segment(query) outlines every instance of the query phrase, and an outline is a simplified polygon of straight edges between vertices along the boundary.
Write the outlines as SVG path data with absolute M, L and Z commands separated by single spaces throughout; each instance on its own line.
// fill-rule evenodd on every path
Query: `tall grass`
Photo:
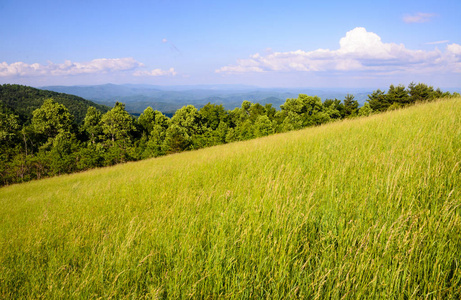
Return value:
M 314 128 L 102 169 L 0 188 L 0 298 L 332 298 L 336 299 L 359 298 L 436 298 L 461 299 L 461 98 L 420 105 L 366 118 L 344 121 Z

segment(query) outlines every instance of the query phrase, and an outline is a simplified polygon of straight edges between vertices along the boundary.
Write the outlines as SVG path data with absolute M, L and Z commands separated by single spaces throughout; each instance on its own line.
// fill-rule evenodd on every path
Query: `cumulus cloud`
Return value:
M 89 62 L 74 62 L 67 60 L 61 64 L 57 64 L 50 62 L 46 65 L 39 64 L 37 63 L 29 64 L 22 62 L 17 62 L 9 64 L 5 62 L 0 63 L 0 76 L 4 77 L 13 76 L 63 76 L 68 75 L 91 74 L 114 72 L 132 70 L 144 65 L 132 58 L 118 58 L 112 59 L 102 58 L 100 59 L 95 59 Z
M 447 45 L 447 52 L 454 55 L 459 56 L 461 56 L 461 45 L 455 44 L 449 44 L 451 45 Z
M 403 21 L 406 23 L 423 23 L 431 21 L 432 18 L 436 16 L 436 14 L 430 13 L 425 13 L 419 12 L 417 13 L 412 15 L 408 14 L 403 17 Z
M 461 58 L 459 54 L 461 46 L 456 44 L 448 45 L 445 54 L 438 50 L 428 51 L 407 49 L 403 44 L 384 43 L 378 35 L 372 32 L 368 32 L 365 28 L 359 27 L 346 33 L 345 37 L 341 38 L 339 42 L 340 46 L 338 50 L 320 49 L 312 51 L 305 51 L 301 50 L 285 52 L 275 52 L 264 55 L 258 53 L 251 56 L 247 59 L 238 59 L 236 65 L 225 66 L 215 71 L 219 73 L 235 73 L 281 71 L 301 71 L 310 72 L 333 71 L 369 71 L 386 73 L 400 71 L 414 71 L 432 68 L 439 66 L 452 71 L 460 71 L 459 62 Z
M 138 71 L 134 72 L 133 76 L 151 76 L 155 77 L 160 76 L 173 76 L 177 75 L 177 73 L 174 68 L 170 68 L 169 70 L 156 69 L 149 71 Z

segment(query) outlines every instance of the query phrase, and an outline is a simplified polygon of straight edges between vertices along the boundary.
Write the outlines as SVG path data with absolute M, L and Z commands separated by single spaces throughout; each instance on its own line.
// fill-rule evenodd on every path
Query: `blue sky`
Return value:
M 423 82 L 439 87 L 461 88 L 461 0 L 395 1 L 207 1 L 154 0 L 150 1 L 63 0 L 45 1 L 0 0 L 0 83 L 17 83 L 35 86 L 119 83 L 135 83 L 163 85 L 226 84 L 242 84 L 266 87 L 347 87 L 386 88 L 391 84 Z

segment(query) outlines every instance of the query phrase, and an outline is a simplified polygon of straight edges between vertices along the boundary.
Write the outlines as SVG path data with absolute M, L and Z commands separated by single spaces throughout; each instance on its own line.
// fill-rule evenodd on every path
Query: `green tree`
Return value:
M 275 116 L 277 112 L 277 110 L 269 103 L 267 103 L 264 105 L 265 113 L 271 121 L 273 121 L 275 120 Z
M 238 139 L 241 140 L 247 140 L 251 139 L 255 137 L 254 133 L 254 129 L 253 122 L 249 119 L 246 120 L 238 125 L 235 129 L 236 134 L 238 134 Z
M 0 185 L 18 181 L 15 174 L 25 174 L 22 172 L 15 172 L 12 163 L 16 158 L 19 162 L 23 162 L 23 156 L 19 155 L 20 149 L 19 130 L 20 129 L 18 116 L 0 106 L 0 179 Z M 24 165 L 20 163 L 21 167 Z
M 192 105 L 187 105 L 177 110 L 171 120 L 171 123 L 181 127 L 185 129 L 186 133 L 190 136 L 200 133 L 201 125 L 201 118 L 199 113 L 197 109 Z
M 226 143 L 229 143 L 234 142 L 239 140 L 238 134 L 237 134 L 235 129 L 234 128 L 230 128 L 227 132 L 225 139 Z
M 84 120 L 83 128 L 88 135 L 89 139 L 92 144 L 95 144 L 99 139 L 103 132 L 101 123 L 102 115 L 100 111 L 95 108 L 91 106 L 87 109 L 87 113 Z
M 136 155 L 141 158 L 154 157 L 164 154 L 164 152 L 162 149 L 165 138 L 166 131 L 170 124 L 170 119 L 160 112 L 161 111 L 154 110 L 150 107 L 147 107 L 137 120 L 138 123 L 142 132 L 142 136 L 138 140 L 136 152 L 140 154 Z
M 221 144 L 225 142 L 225 137 L 227 133 L 229 119 L 229 115 L 222 105 L 217 105 L 208 103 L 203 107 L 199 110 L 201 125 L 202 127 L 200 131 L 201 133 L 199 136 L 195 135 L 194 140 L 195 148 L 199 148 L 211 146 Z
M 285 117 L 282 122 L 280 132 L 284 132 L 301 129 L 303 126 L 303 121 L 301 115 L 296 113 L 292 111 L 289 111 L 285 113 Z
M 188 105 L 183 107 L 176 111 L 174 115 L 171 119 L 171 124 L 183 129 L 180 130 L 177 128 L 170 130 L 169 134 L 168 131 L 166 137 L 171 141 L 176 140 L 179 136 L 183 136 L 184 140 L 184 143 L 178 143 L 182 146 L 187 145 L 183 150 L 190 149 L 196 149 L 201 147 L 203 143 L 203 139 L 200 135 L 203 133 L 202 126 L 202 120 L 200 115 L 197 109 L 192 105 Z M 180 148 L 174 147 L 176 152 Z
M 81 147 L 75 152 L 76 168 L 79 170 L 85 170 L 97 167 L 101 167 L 104 166 L 104 154 L 105 150 L 103 144 L 99 143 L 95 144 L 90 143 L 87 147 Z
M 306 109 L 300 99 L 290 98 L 288 98 L 285 102 L 285 103 L 280 106 L 282 112 L 290 112 L 294 113 L 298 115 L 301 115 L 306 112 Z
M 226 142 L 226 137 L 229 130 L 229 126 L 228 125 L 225 121 L 221 121 L 218 126 L 218 128 L 213 132 L 215 132 L 215 136 L 217 141 L 216 144 L 222 144 Z
M 396 86 L 392 85 L 390 85 L 388 92 L 386 96 L 388 102 L 392 105 L 396 103 L 397 103 L 396 107 L 397 106 L 401 107 L 410 104 L 411 100 L 405 87 L 406 86 L 400 85 Z
M 224 108 L 223 105 L 219 105 L 208 103 L 199 110 L 199 112 L 202 124 L 207 128 L 209 128 L 214 131 L 215 130 L 216 130 L 221 122 L 227 122 L 228 120 L 228 114 Z
M 357 115 L 359 106 L 358 101 L 354 100 L 354 96 L 350 94 L 347 94 L 343 102 L 344 102 L 344 113 L 346 118 L 349 117 L 353 117 Z
M 17 135 L 17 133 L 20 127 L 19 124 L 19 120 L 18 116 L 10 112 L 9 112 L 0 105 L 0 145 L 4 145 L 8 144 L 13 141 L 13 140 Z
M 36 133 L 41 134 L 47 138 L 53 138 L 60 132 L 69 132 L 71 131 L 74 118 L 73 117 L 64 105 L 57 103 L 52 99 L 47 99 L 39 109 L 37 109 L 33 112 L 32 123 L 34 129 Z
M 266 108 L 260 104 L 258 103 L 252 103 L 248 111 L 249 113 L 249 118 L 251 122 L 252 123 L 254 124 L 259 117 L 265 115 L 266 115 Z
M 283 119 L 282 124 L 283 131 L 290 129 L 288 128 L 298 129 L 299 125 L 299 118 L 302 122 L 301 126 L 303 127 L 317 125 L 318 125 L 330 119 L 324 112 L 323 114 L 323 106 L 321 100 L 318 96 L 309 96 L 304 94 L 300 94 L 297 99 L 287 99 L 285 103 L 281 107 L 281 119 Z M 290 125 L 291 121 L 294 123 Z M 296 115 L 300 118 L 294 116 Z
M 186 128 L 175 123 L 173 123 L 167 130 L 165 135 L 165 139 L 163 145 L 163 151 L 166 153 L 175 153 L 190 149 L 192 144 L 192 139 L 188 132 Z
M 310 116 L 314 115 L 319 112 L 322 111 L 323 108 L 321 100 L 318 96 L 310 96 L 303 94 L 298 95 L 298 100 L 301 101 L 302 105 L 302 112 Z
M 372 114 L 373 112 L 369 103 L 365 103 L 359 110 L 358 112 L 358 116 L 368 116 Z
M 170 144 L 166 145 L 165 143 L 166 133 L 167 131 L 163 127 L 159 125 L 155 125 L 152 129 L 150 133 L 149 139 L 146 144 L 146 148 L 143 153 L 143 158 L 152 157 L 156 157 L 162 155 L 164 155 L 171 145 Z M 170 131 L 170 139 L 169 143 L 173 143 L 171 139 L 172 136 Z
M 408 87 L 408 91 L 411 104 L 412 103 L 430 100 L 434 98 L 434 91 L 433 87 L 422 83 L 415 84 L 414 82 L 411 82 Z
M 232 128 L 236 128 L 237 126 L 241 126 L 244 122 L 250 118 L 250 110 L 252 103 L 246 100 L 244 102 L 243 100 L 241 107 L 237 107 L 233 110 L 229 112 L 229 127 Z M 238 135 L 236 131 L 235 133 Z
M 255 123 L 254 128 L 255 126 L 255 137 L 260 137 L 269 135 L 274 133 L 274 129 L 272 123 L 267 115 L 263 115 L 259 116 Z
M 165 130 L 168 128 L 170 119 L 167 117 L 162 113 L 156 110 L 153 110 L 149 105 L 139 117 L 138 119 L 138 123 L 142 128 L 143 131 L 148 135 L 150 135 L 156 125 L 160 126 Z
M 341 119 L 345 117 L 345 113 L 344 104 L 341 103 L 341 100 L 335 99 L 326 99 L 322 104 L 324 108 L 324 112 L 327 113 L 331 120 L 332 119 Z
M 109 111 L 103 115 L 101 119 L 102 129 L 107 138 L 113 142 L 117 141 L 121 141 L 127 144 L 131 142 L 131 132 L 135 130 L 134 121 L 133 117 L 125 110 L 125 105 L 122 103 L 116 102 L 115 106 Z
M 107 165 L 133 160 L 136 156 L 133 147 L 133 138 L 136 128 L 134 124 L 134 119 L 125 109 L 125 105 L 121 103 L 117 102 L 113 108 L 102 116 L 101 121 L 103 133 L 105 133 L 107 145 L 106 143 L 107 150 L 105 153 L 105 160 Z
M 53 143 L 50 151 L 48 155 L 50 155 L 50 162 L 51 172 L 53 175 L 65 173 L 70 173 L 76 170 L 77 168 L 76 154 L 79 148 L 79 145 L 75 135 L 72 132 L 60 131 L 53 140 Z
M 373 111 L 377 111 L 379 112 L 386 111 L 387 109 L 391 104 L 385 94 L 385 92 L 379 89 L 375 91 L 370 95 L 368 95 L 368 99 L 367 101 Z

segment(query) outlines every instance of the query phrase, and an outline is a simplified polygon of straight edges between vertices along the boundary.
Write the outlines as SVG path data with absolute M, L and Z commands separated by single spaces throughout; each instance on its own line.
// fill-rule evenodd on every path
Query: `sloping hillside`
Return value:
M 110 108 L 104 105 L 97 104 L 93 102 L 77 96 L 61 93 L 33 88 L 28 86 L 5 84 L 0 86 L 0 105 L 3 105 L 17 113 L 23 120 L 31 118 L 34 110 L 41 107 L 45 99 L 52 98 L 57 102 L 64 105 L 75 118 L 76 123 L 81 123 L 85 117 L 88 107 L 93 106 L 103 113 L 108 111 Z
M 455 98 L 416 106 L 370 117 L 333 123 L 328 125 L 251 140 L 70 175 L 0 188 L 0 295 L 5 298 L 191 298 L 420 298 L 459 299 L 461 295 L 461 267 L 459 261 L 461 245 L 461 98 Z

